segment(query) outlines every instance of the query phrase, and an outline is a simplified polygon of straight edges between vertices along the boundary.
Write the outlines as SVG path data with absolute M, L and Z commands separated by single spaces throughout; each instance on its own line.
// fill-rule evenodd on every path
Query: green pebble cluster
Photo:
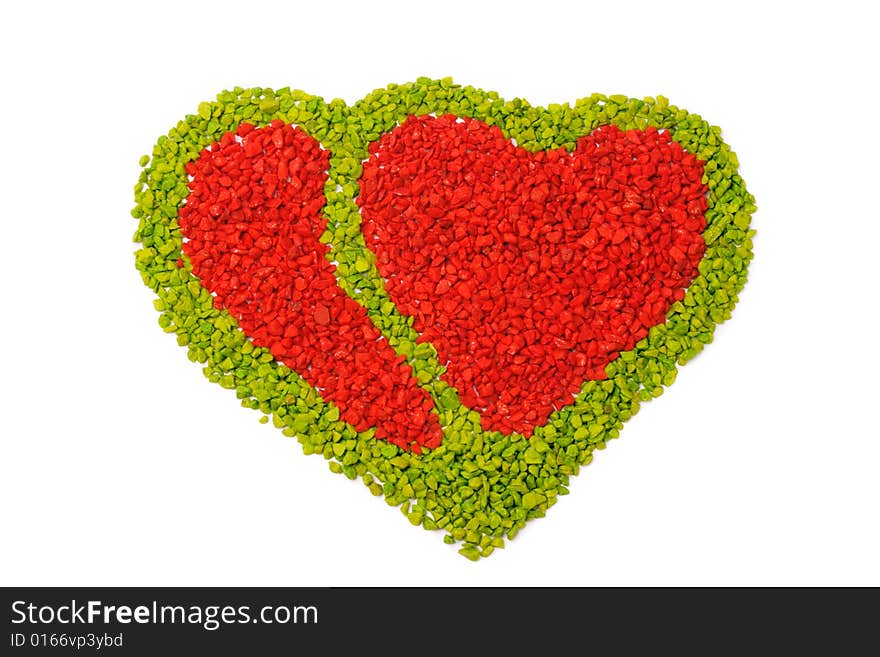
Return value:
M 443 530 L 446 543 L 462 543 L 459 552 L 473 561 L 489 555 L 568 492 L 569 479 L 592 460 L 593 452 L 618 436 L 624 422 L 637 412 L 641 402 L 658 396 L 675 380 L 677 369 L 711 343 L 715 326 L 729 317 L 744 284 L 752 252 L 750 220 L 756 204 L 738 173 L 738 158 L 722 140 L 720 129 L 659 97 L 639 99 L 595 94 L 570 104 L 535 107 L 520 99 L 505 101 L 496 93 L 454 84 L 451 79 L 423 79 L 377 90 L 350 107 L 338 99 L 327 102 L 298 90 L 236 87 L 203 104 L 157 140 L 151 155 L 142 157 L 132 214 L 138 221 L 136 263 L 146 285 L 155 292 L 160 326 L 187 348 L 190 360 L 202 364 L 205 377 L 235 392 L 243 406 L 260 411 L 288 436 L 297 438 L 306 454 L 319 454 L 329 461 L 330 470 L 364 482 L 372 494 L 399 508 L 413 525 Z M 456 391 L 439 380 L 444 370 L 432 345 L 418 343 L 412 317 L 401 315 L 390 299 L 363 238 L 355 199 L 368 145 L 412 115 L 430 114 L 468 116 L 496 126 L 529 152 L 562 147 L 573 151 L 578 139 L 602 125 L 613 124 L 624 130 L 652 126 L 668 130 L 674 140 L 706 163 L 704 180 L 709 190 L 705 255 L 684 299 L 671 307 L 665 324 L 655 326 L 642 341 L 607 366 L 607 380 L 586 382 L 572 403 L 554 413 L 532 438 L 483 431 L 478 414 L 461 405 Z M 213 298 L 192 273 L 190 263 L 182 254 L 178 212 L 188 193 L 185 164 L 197 158 L 201 150 L 246 121 L 261 127 L 276 118 L 298 126 L 332 152 L 325 191 L 327 228 L 320 240 L 330 245 L 340 286 L 363 307 L 397 353 L 406 357 L 421 385 L 432 395 L 444 434 L 442 446 L 415 455 L 374 437 L 372 430 L 359 433 L 340 419 L 339 408 L 325 401 L 297 373 L 275 361 L 269 350 L 254 346 L 227 311 L 213 308 Z

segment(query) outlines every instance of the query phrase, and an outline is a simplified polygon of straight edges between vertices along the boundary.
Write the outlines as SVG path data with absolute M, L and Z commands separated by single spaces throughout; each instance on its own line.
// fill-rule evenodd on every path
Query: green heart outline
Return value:
M 729 318 L 745 280 L 752 253 L 750 219 L 756 205 L 737 171 L 738 159 L 720 137 L 720 129 L 658 97 L 639 99 L 596 94 L 573 103 L 534 107 L 520 99 L 505 101 L 496 94 L 442 80 L 423 79 L 374 91 L 350 107 L 337 98 L 329 103 L 298 90 L 257 88 L 223 91 L 159 138 L 135 188 L 134 218 L 138 218 L 136 263 L 146 285 L 156 292 L 160 326 L 187 347 L 190 360 L 204 364 L 205 377 L 235 391 L 243 406 L 262 411 L 286 436 L 297 436 L 306 454 L 321 453 L 330 463 L 330 469 L 351 479 L 361 477 L 370 490 L 403 511 L 413 525 L 446 530 L 446 543 L 465 542 L 459 552 L 471 559 L 488 556 L 534 517 L 542 517 L 594 452 L 616 436 L 642 402 L 657 396 L 675 380 L 677 369 L 711 342 L 715 326 Z M 528 151 L 563 147 L 572 151 L 578 139 L 601 125 L 614 124 L 624 130 L 652 126 L 669 131 L 672 138 L 706 163 L 704 179 L 709 189 L 705 255 L 683 301 L 672 304 L 666 323 L 653 327 L 642 341 L 607 366 L 607 380 L 586 382 L 572 404 L 558 410 L 529 438 L 482 430 L 479 415 L 460 404 L 456 391 L 438 378 L 443 371 L 433 345 L 417 344 L 411 318 L 400 315 L 389 298 L 360 231 L 360 216 L 355 199 L 369 144 L 414 113 L 470 117 L 494 125 Z M 444 434 L 442 446 L 415 454 L 374 438 L 373 429 L 359 433 L 339 418 L 339 408 L 321 398 L 295 371 L 277 363 L 267 349 L 255 347 L 226 310 L 213 309 L 213 298 L 194 275 L 181 250 L 182 238 L 176 216 L 188 193 L 185 164 L 244 120 L 262 126 L 276 119 L 295 124 L 331 151 L 329 175 L 325 187 L 327 228 L 320 241 L 331 244 L 330 259 L 337 261 L 337 281 L 361 305 L 397 353 L 405 355 L 422 387 L 432 395 Z M 499 487 L 500 473 L 513 480 Z

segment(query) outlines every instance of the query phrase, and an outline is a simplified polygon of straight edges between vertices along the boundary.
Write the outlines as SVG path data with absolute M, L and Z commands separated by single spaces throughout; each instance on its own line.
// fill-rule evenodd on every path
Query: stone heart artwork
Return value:
M 159 321 L 206 374 L 303 446 L 305 454 L 322 454 L 334 472 L 361 479 L 373 494 L 400 508 L 412 524 L 439 531 L 472 561 L 489 555 L 568 492 L 569 479 L 614 437 L 643 402 L 660 395 L 684 364 L 711 341 L 715 325 L 729 318 L 752 258 L 750 220 L 756 206 L 738 173 L 738 161 L 714 126 L 659 97 L 641 99 L 595 94 L 576 102 L 541 108 L 445 80 L 422 79 L 376 91 L 351 106 L 287 89 L 235 88 L 200 106 L 157 141 L 135 188 L 136 265 L 158 298 Z

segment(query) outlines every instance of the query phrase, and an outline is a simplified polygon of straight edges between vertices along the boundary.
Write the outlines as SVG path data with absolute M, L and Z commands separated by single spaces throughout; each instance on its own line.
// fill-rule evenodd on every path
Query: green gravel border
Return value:
M 641 99 L 596 94 L 569 104 L 534 107 L 520 99 L 505 101 L 495 93 L 453 84 L 450 79 L 423 79 L 374 91 L 350 107 L 339 99 L 328 102 L 300 91 L 238 88 L 220 93 L 216 101 L 203 103 L 156 142 L 151 157 L 143 156 L 132 215 L 138 219 L 136 263 L 146 285 L 155 292 L 160 326 L 187 347 L 190 360 L 201 363 L 206 378 L 235 391 L 243 406 L 259 410 L 288 436 L 296 436 L 306 454 L 322 453 L 332 471 L 363 480 L 372 493 L 401 508 L 412 524 L 444 531 L 446 543 L 464 542 L 459 552 L 474 560 L 504 546 L 531 518 L 541 517 L 567 490 L 568 480 L 618 433 L 642 402 L 657 396 L 675 380 L 677 369 L 711 342 L 716 324 L 728 319 L 744 284 L 752 252 L 750 218 L 756 207 L 737 171 L 738 159 L 721 138 L 720 129 L 658 97 Z M 354 200 L 369 144 L 411 115 L 451 113 L 495 125 L 529 151 L 561 147 L 572 150 L 578 138 L 607 123 L 626 129 L 654 126 L 669 131 L 673 139 L 706 163 L 704 181 L 709 187 L 705 255 L 683 301 L 672 304 L 666 323 L 652 328 L 648 336 L 607 366 L 608 380 L 586 382 L 573 403 L 555 412 L 531 439 L 481 430 L 479 415 L 460 404 L 456 391 L 438 378 L 444 371 L 431 344 L 417 344 L 411 318 L 401 315 L 390 300 L 360 231 L 360 216 Z M 276 119 L 297 125 L 331 151 L 329 177 L 325 186 L 327 229 L 320 239 L 332 246 L 328 257 L 338 262 L 337 277 L 345 291 L 362 305 L 397 353 L 406 356 L 422 386 L 432 395 L 444 430 L 442 446 L 419 454 L 409 453 L 339 420 L 339 409 L 324 401 L 297 373 L 276 362 L 268 350 L 254 346 L 227 311 L 213 309 L 213 298 L 192 273 L 188 259 L 182 256 L 178 212 L 188 192 L 185 164 L 244 120 L 259 126 Z

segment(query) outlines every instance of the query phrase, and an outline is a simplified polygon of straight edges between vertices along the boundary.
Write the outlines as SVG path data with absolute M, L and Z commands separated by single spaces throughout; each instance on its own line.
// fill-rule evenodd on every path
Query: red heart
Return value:
M 215 295 L 215 307 L 227 309 L 256 346 L 268 348 L 275 358 L 296 371 L 325 398 L 339 406 L 341 417 L 361 432 L 375 426 L 376 435 L 407 449 L 438 446 L 442 436 L 430 396 L 418 386 L 410 367 L 397 356 L 367 316 L 365 310 L 338 287 L 333 266 L 325 256 L 329 247 L 318 240 L 327 225 L 322 213 L 329 152 L 300 130 L 278 121 L 258 130 L 245 123 L 187 165 L 190 192 L 179 214 L 184 250 L 203 285 Z
M 653 325 L 663 322 L 671 303 L 682 299 L 703 255 L 707 187 L 701 183 L 704 165 L 664 133 L 653 129 L 623 131 L 608 125 L 579 140 L 574 154 L 559 150 L 530 153 L 505 138 L 499 129 L 475 120 L 447 116 L 412 117 L 371 146 L 371 158 L 365 163 L 358 197 L 367 244 L 376 252 L 378 268 L 399 311 L 412 316 L 421 341 L 433 343 L 447 369 L 442 378 L 457 389 L 464 404 L 481 413 L 484 429 L 529 434 L 556 409 L 572 402 L 585 380 L 605 378 L 604 367 L 622 351 L 632 349 Z

